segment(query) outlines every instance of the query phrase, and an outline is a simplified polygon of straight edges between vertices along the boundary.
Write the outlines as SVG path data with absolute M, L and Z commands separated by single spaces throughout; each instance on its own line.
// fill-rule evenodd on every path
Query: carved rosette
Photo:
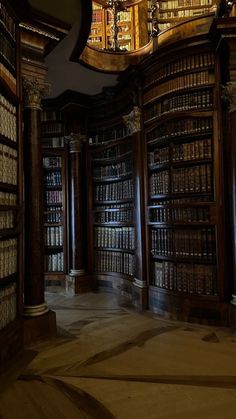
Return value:
M 236 82 L 229 82 L 224 86 L 222 86 L 222 100 L 228 104 L 229 108 L 229 112 L 231 113 L 235 111 L 236 111 Z
M 49 91 L 49 84 L 44 84 L 39 82 L 38 79 L 34 78 L 28 78 L 24 77 L 23 80 L 24 100 L 24 104 L 25 108 L 35 109 L 37 110 L 41 110 L 41 101 L 42 97 L 46 95 Z
M 124 121 L 128 131 L 128 134 L 131 135 L 141 130 L 141 111 L 139 107 L 135 106 L 131 112 L 127 115 L 124 115 L 123 118 Z
M 86 141 L 86 136 L 79 133 L 75 134 L 76 133 L 71 133 L 70 135 L 66 137 L 67 142 L 68 141 L 70 153 L 78 153 L 82 152 L 83 143 L 87 142 Z

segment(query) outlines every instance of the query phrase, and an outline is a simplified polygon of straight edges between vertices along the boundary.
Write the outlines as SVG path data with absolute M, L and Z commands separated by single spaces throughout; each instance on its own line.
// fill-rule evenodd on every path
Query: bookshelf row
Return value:
M 16 206 L 17 202 L 17 198 L 16 194 L 11 193 L 7 192 L 0 191 L 0 205 L 5 206 Z
M 95 272 L 113 272 L 122 273 L 128 275 L 134 275 L 134 255 L 127 253 L 123 252 L 109 251 L 98 250 L 94 252 L 95 262 Z
M 5 240 L 0 240 L 0 280 L 13 274 L 17 272 L 17 241 L 16 237 L 11 239 Z
M 173 79 L 167 81 L 155 86 L 143 95 L 144 104 L 165 94 L 175 92 L 179 90 L 186 89 L 199 86 L 202 86 L 214 83 L 214 74 L 207 70 L 203 71 L 193 72 L 192 73 L 180 76 Z
M 157 173 L 153 173 L 150 177 L 149 182 L 149 191 L 151 196 L 162 194 L 177 193 L 203 193 L 212 191 L 212 184 L 211 165 L 201 165 L 188 167 L 186 168 L 176 169 L 171 172 L 167 170 L 162 171 Z M 170 185 L 170 175 L 172 175 L 172 180 Z
M 46 168 L 50 168 L 48 169 L 55 168 L 61 168 L 62 166 L 62 161 L 61 157 L 57 156 L 52 156 L 48 157 L 43 157 L 43 167 Z
M 63 244 L 63 226 L 57 226 L 55 227 L 46 227 L 44 236 L 45 238 L 45 245 L 50 246 L 62 246 Z
M 41 128 L 42 134 L 43 136 L 49 134 L 47 135 L 58 133 L 62 133 L 63 128 L 63 124 L 60 122 L 54 121 L 50 121 L 52 122 L 47 122 L 46 124 L 42 123 Z
M 8 11 L 3 2 L 0 2 L 0 21 L 7 31 L 15 41 L 16 33 L 16 28 L 15 23 L 13 19 L 8 12 Z
M 59 190 L 53 191 L 54 190 L 50 191 L 46 191 L 44 192 L 45 198 L 45 203 L 46 205 L 57 204 L 62 204 L 63 196 L 63 192 Z
M 172 76 L 176 77 L 176 74 L 188 71 L 193 70 L 201 69 L 205 67 L 212 67 L 214 64 L 214 54 L 211 52 L 203 52 L 198 54 L 189 55 L 180 59 L 171 61 L 171 62 L 163 66 L 158 70 L 149 75 L 145 79 L 145 88 L 150 86 L 165 78 Z
M 102 201 L 111 201 L 115 200 L 117 201 L 121 200 L 132 199 L 133 197 L 133 181 L 131 180 L 127 180 L 123 181 L 120 181 L 116 183 L 112 183 L 106 184 L 96 185 L 94 189 L 94 196 L 95 202 Z
M 168 0 L 166 1 L 161 1 L 160 4 L 161 9 L 171 9 L 192 7 L 201 6 L 210 6 L 212 5 L 212 1 L 210 0 Z
M 110 208 L 105 210 L 101 210 L 94 212 L 94 219 L 95 223 L 100 223 L 119 222 L 127 222 L 132 223 L 133 219 L 133 209 L 129 209 L 119 208 L 114 209 Z
M 64 268 L 64 256 L 63 252 L 59 251 L 61 252 L 50 254 L 45 254 L 44 261 L 45 259 L 45 272 L 63 272 Z
M 117 177 L 127 175 L 132 175 L 132 164 L 130 159 L 119 162 L 118 162 L 119 163 L 104 166 L 100 165 L 101 166 L 94 166 L 93 171 L 93 178 L 96 179 L 101 179 L 105 177 Z
M 44 221 L 46 224 L 61 223 L 62 223 L 64 218 L 63 215 L 62 208 L 61 206 L 57 207 L 53 207 L 55 206 L 51 207 L 48 207 L 48 211 L 45 211 L 44 214 Z
M 155 229 L 151 229 L 151 254 L 154 256 L 177 257 L 189 259 L 201 259 L 210 262 L 215 261 L 216 256 L 215 229 L 214 227 L 206 227 L 208 228 L 194 229 L 189 228 L 185 229 L 159 228 Z
M 16 94 L 16 79 L 8 69 L 0 62 L 0 80 L 2 80 L 6 83 L 10 90 L 15 96 Z
M 43 148 L 63 148 L 65 144 L 64 137 L 62 136 L 59 136 L 55 137 L 46 137 L 41 139 Z
M 12 229 L 15 227 L 15 223 L 16 219 L 15 212 L 11 210 L 6 210 L 8 211 L 0 211 L 0 230 L 7 229 Z
M 41 122 L 45 122 L 60 121 L 62 120 L 62 115 L 60 111 L 50 110 L 45 111 L 44 109 L 41 114 Z
M 180 222 L 186 223 L 190 223 L 210 222 L 211 218 L 211 212 L 209 206 L 205 206 L 187 207 L 183 208 L 185 207 L 167 208 L 169 207 L 151 208 L 149 210 L 149 218 L 150 222 L 157 223 L 171 223 L 175 222 L 182 223 Z
M 57 172 L 52 172 L 44 174 L 44 181 L 46 185 L 50 187 L 51 186 L 58 186 L 58 187 L 62 186 L 62 175 L 60 171 L 55 171 Z
M 17 290 L 16 285 L 17 284 L 13 283 L 12 284 L 7 286 L 3 288 L 0 287 L 0 330 L 1 330 L 14 320 L 16 318 L 17 306 Z
M 184 18 L 195 17 L 203 14 L 207 14 L 209 12 L 209 8 L 206 7 L 202 8 L 182 9 L 167 10 L 165 11 L 160 10 L 159 13 L 158 19 L 161 24 L 161 20 L 166 20 L 180 18 Z
M 15 71 L 16 61 L 15 48 L 9 40 L 4 34 L 0 32 L 0 58 L 2 57 L 10 67 L 10 68 L 13 72 Z
M 190 93 L 177 95 L 160 101 L 155 103 L 144 111 L 144 122 L 148 122 L 155 118 L 165 114 L 170 113 L 200 109 L 203 110 L 203 109 L 212 108 L 213 102 L 213 96 L 211 90 L 204 90 Z
M 134 250 L 135 244 L 135 232 L 133 227 L 114 227 L 110 228 L 106 227 L 95 227 L 94 232 L 95 237 L 94 240 L 95 247 L 117 248 L 118 249 Z
M 16 142 L 17 134 L 17 128 L 16 111 L 16 107 L 11 104 L 1 93 L 0 96 L 0 134 L 4 136 L 12 141 Z
M 0 182 L 9 184 L 13 185 L 17 185 L 17 177 L 18 167 L 17 154 L 17 150 L 13 149 L 12 148 L 7 146 L 0 143 Z
M 91 145 L 95 144 L 94 145 L 101 143 L 105 143 L 109 141 L 113 141 L 119 139 L 121 139 L 127 136 L 127 128 L 123 126 L 118 126 L 120 127 L 113 128 L 112 130 L 102 131 L 101 133 L 97 133 L 90 137 L 89 140 L 89 144 Z
M 198 118 L 200 117 L 192 118 L 182 116 L 184 117 L 180 119 L 173 119 L 167 122 L 168 123 L 161 124 L 153 128 L 151 131 L 147 132 L 146 137 L 148 142 L 160 142 L 164 140 L 173 139 L 177 139 L 180 137 L 187 138 L 191 135 L 201 134 L 203 135 L 212 132 L 213 126 L 213 122 L 212 117 L 206 117 Z
M 176 291 L 180 293 L 184 293 L 211 296 L 215 296 L 218 294 L 217 287 L 216 266 L 211 265 L 192 264 L 176 263 L 165 261 L 159 262 L 155 261 L 153 264 L 153 285 L 165 289 L 172 291 Z

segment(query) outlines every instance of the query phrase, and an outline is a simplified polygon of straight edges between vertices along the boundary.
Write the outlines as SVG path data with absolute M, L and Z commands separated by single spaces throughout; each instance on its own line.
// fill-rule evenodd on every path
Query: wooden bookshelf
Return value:
M 0 348 L 0 364 L 22 348 L 23 340 L 22 324 L 19 318 L 22 311 L 23 300 L 22 295 L 22 254 L 22 227 L 20 214 L 21 209 L 22 183 L 22 149 L 19 119 L 20 111 L 19 104 L 20 100 L 19 67 L 19 37 L 18 22 L 13 10 L 5 0 L 0 0 L 0 7 L 0 127 L 0 340 L 5 343 Z
M 61 112 L 53 110 L 44 110 L 42 113 L 42 134 L 43 156 L 44 195 L 44 249 L 45 257 L 44 261 L 45 265 L 45 280 L 49 283 L 48 281 L 57 281 L 64 280 L 67 264 L 67 243 L 66 192 L 66 152 L 64 146 L 64 135 L 63 137 L 64 127 Z

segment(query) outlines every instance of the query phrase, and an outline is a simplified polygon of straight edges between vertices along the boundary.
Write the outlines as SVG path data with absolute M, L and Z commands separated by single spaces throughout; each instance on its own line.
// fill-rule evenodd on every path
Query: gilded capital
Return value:
M 229 82 L 224 86 L 222 86 L 222 100 L 228 104 L 230 113 L 236 111 L 236 82 Z
M 139 107 L 135 106 L 132 111 L 128 114 L 123 116 L 123 119 L 127 128 L 128 132 L 128 135 L 132 135 L 132 134 L 137 132 L 141 130 L 141 111 Z
M 78 153 L 82 151 L 83 142 L 84 144 L 86 141 L 86 136 L 80 133 L 74 134 L 76 133 L 71 133 L 70 135 L 66 137 L 67 140 L 69 145 L 70 153 Z
M 24 77 L 23 79 L 24 99 L 24 104 L 25 108 L 29 108 L 34 109 L 41 110 L 41 100 L 44 95 L 48 93 L 49 89 L 49 84 L 44 84 L 39 82 L 38 79 L 34 78 L 28 78 Z

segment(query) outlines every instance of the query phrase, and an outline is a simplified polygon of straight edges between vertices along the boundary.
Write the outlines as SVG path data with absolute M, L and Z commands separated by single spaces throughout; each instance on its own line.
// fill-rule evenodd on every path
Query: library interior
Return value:
M 66 0 L 0 0 L 0 419 L 102 418 L 133 419 L 236 419 L 236 142 L 234 138 L 236 130 L 236 0 Z

